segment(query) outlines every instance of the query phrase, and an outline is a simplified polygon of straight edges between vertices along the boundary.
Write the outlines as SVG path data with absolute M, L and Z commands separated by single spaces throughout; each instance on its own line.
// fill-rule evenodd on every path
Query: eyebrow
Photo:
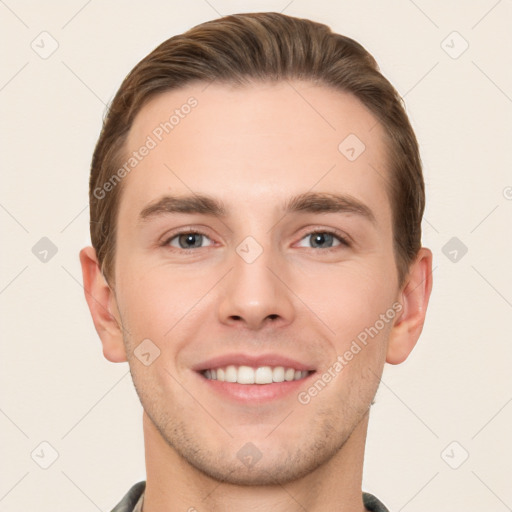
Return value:
M 370 208 L 365 204 L 352 196 L 327 193 L 307 192 L 293 197 L 286 201 L 283 207 L 285 214 L 296 212 L 315 213 L 351 213 L 359 215 L 372 223 L 376 225 L 376 217 Z M 191 214 L 202 214 L 225 219 L 228 211 L 223 202 L 210 196 L 199 194 L 183 196 L 174 196 L 166 195 L 148 205 L 140 212 L 139 219 L 143 221 L 166 214 L 182 213 Z

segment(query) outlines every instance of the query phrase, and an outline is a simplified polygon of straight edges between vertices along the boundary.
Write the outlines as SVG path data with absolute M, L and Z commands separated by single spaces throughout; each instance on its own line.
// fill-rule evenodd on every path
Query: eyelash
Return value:
M 351 245 L 347 238 L 337 231 L 328 229 L 316 229 L 308 232 L 299 240 L 303 240 L 304 238 L 318 234 L 326 234 L 334 236 L 340 243 L 340 246 L 331 247 L 324 249 L 320 249 L 312 247 L 309 249 L 329 252 L 339 249 L 341 246 L 346 247 L 350 247 Z M 195 229 L 185 229 L 172 234 L 169 238 L 168 236 L 161 245 L 165 247 L 169 247 L 170 242 L 181 235 L 194 234 L 202 235 L 211 240 L 209 236 L 201 230 Z M 171 247 L 172 250 L 187 252 L 195 251 L 204 247 L 186 249 Z

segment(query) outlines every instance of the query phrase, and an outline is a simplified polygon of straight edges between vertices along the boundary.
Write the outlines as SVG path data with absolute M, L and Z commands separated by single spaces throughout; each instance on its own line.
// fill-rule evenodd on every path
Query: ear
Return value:
M 414 348 L 423 328 L 429 299 L 432 287 L 432 252 L 426 248 L 421 248 L 415 260 L 410 266 L 409 273 L 403 286 L 398 299 L 402 306 L 402 310 L 391 331 L 388 344 L 386 362 L 393 364 L 398 364 L 403 362 Z
M 80 251 L 80 260 L 84 284 L 85 296 L 96 330 L 101 340 L 103 347 L 103 353 L 106 359 L 112 362 L 122 362 L 127 361 L 123 340 L 120 317 L 116 318 L 112 312 L 115 311 L 118 315 L 117 303 L 114 294 L 103 275 L 101 271 L 95 251 L 93 247 L 86 247 Z

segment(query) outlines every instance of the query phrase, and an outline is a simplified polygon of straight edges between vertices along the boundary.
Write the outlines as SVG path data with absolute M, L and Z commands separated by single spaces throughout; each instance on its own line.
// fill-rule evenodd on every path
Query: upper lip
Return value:
M 304 363 L 288 357 L 277 354 L 264 354 L 254 355 L 239 353 L 232 353 L 218 356 L 205 360 L 193 366 L 192 369 L 196 371 L 203 371 L 209 369 L 222 368 L 230 365 L 239 366 L 259 367 L 268 366 L 274 367 L 281 366 L 287 368 L 291 368 L 303 371 L 314 371 L 314 367 L 310 364 Z

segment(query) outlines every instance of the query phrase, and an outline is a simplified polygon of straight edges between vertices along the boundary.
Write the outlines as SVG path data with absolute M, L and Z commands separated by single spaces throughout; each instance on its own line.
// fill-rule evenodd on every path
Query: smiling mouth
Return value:
M 258 367 L 227 365 L 229 366 L 204 370 L 200 372 L 206 379 L 211 380 L 249 385 L 254 384 L 258 384 L 262 385 L 267 384 L 296 381 L 304 379 L 314 372 L 313 371 L 303 370 L 297 370 L 291 367 L 277 366 L 264 366 Z

